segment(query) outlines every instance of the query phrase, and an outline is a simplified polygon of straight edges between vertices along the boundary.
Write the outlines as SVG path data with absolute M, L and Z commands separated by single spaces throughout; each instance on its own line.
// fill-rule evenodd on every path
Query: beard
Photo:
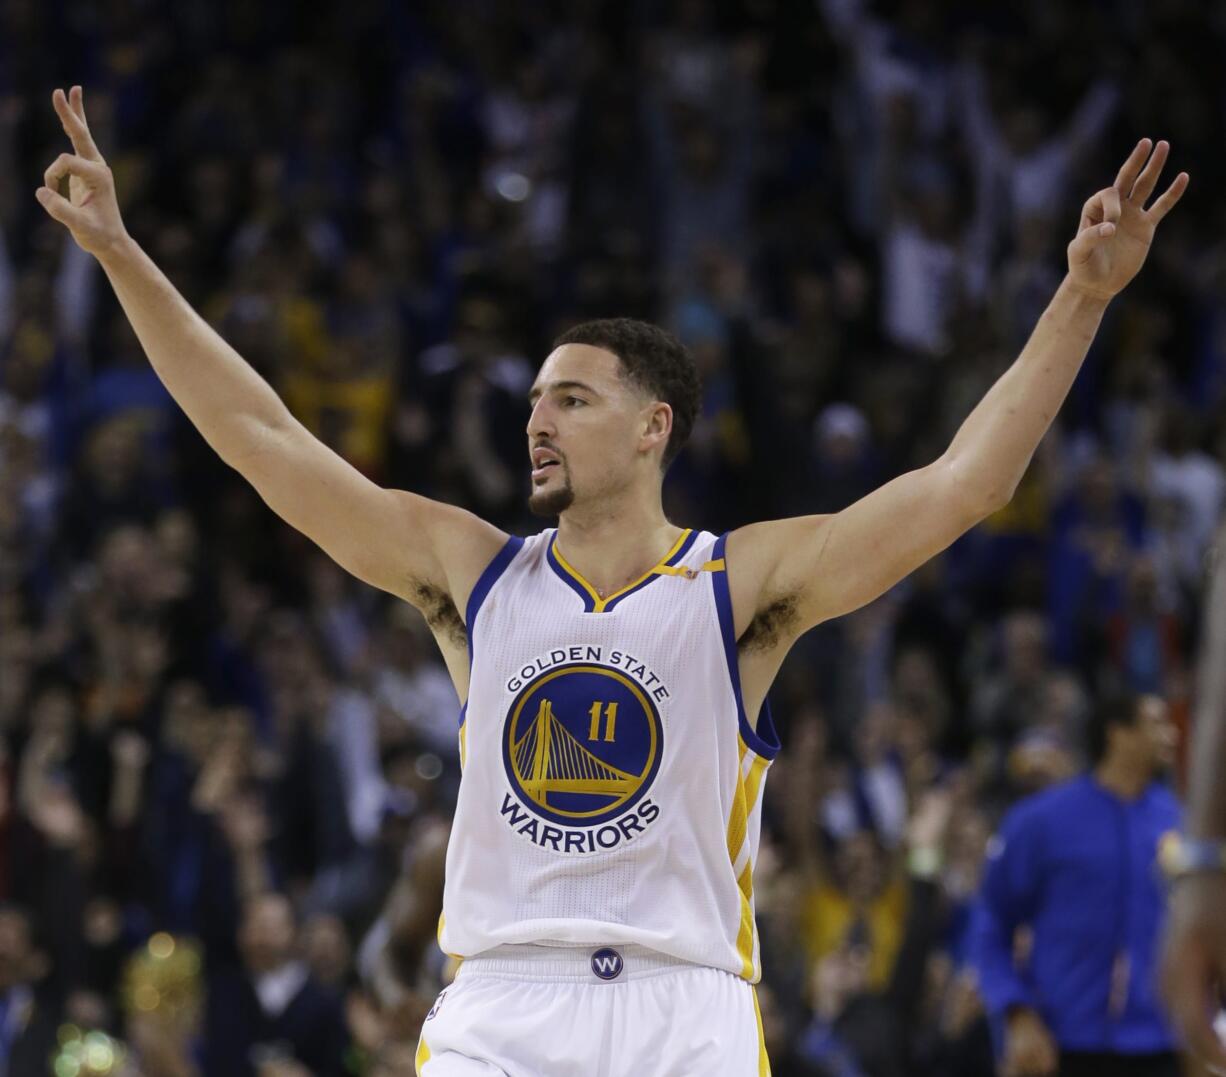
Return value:
M 569 471 L 562 464 L 562 481 L 551 488 L 536 490 L 530 493 L 527 505 L 532 514 L 539 517 L 557 517 L 574 503 L 574 491 L 570 481 Z

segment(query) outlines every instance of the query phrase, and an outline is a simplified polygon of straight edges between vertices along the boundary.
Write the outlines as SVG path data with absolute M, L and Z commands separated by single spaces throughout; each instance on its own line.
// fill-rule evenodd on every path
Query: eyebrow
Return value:
M 560 380 L 552 383 L 544 388 L 534 387 L 528 395 L 528 403 L 533 405 L 546 389 L 550 391 L 555 391 L 574 388 L 584 390 L 595 395 L 600 395 L 594 388 L 587 384 L 576 380 Z

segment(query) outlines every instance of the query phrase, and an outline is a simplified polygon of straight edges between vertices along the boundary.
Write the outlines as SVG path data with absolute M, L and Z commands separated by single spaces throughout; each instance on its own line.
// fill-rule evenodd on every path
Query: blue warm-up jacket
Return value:
M 972 953 L 988 1012 L 998 1021 L 1011 1005 L 1025 1005 L 1039 1012 L 1063 1050 L 1139 1053 L 1170 1050 L 1173 1042 L 1157 997 L 1157 950 L 1167 894 L 1154 862 L 1160 836 L 1180 825 L 1180 807 L 1168 787 L 1154 782 L 1136 801 L 1121 800 L 1088 774 L 1023 800 L 1007 815 L 991 847 L 982 888 L 972 922 Z M 1030 925 L 1034 943 L 1028 960 L 1021 968 L 1014 963 L 1014 933 L 1020 925 Z

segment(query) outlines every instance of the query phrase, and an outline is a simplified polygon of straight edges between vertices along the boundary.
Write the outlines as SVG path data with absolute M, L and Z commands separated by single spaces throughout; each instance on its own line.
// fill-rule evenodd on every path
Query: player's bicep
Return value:
M 286 427 L 268 431 L 257 448 L 236 465 L 273 511 L 295 529 L 308 536 L 342 567 L 368 584 L 418 604 L 422 587 L 453 592 L 456 576 L 464 576 L 468 562 L 484 565 L 497 551 L 506 537 L 496 528 L 463 509 L 400 490 L 384 489 L 370 480 L 296 421 Z
M 898 477 L 838 513 L 773 521 L 761 526 L 773 529 L 768 545 L 773 559 L 766 586 L 773 593 L 795 595 L 798 626 L 801 631 L 866 605 L 949 545 L 987 515 L 989 507 L 977 503 L 960 482 L 956 471 L 943 460 Z

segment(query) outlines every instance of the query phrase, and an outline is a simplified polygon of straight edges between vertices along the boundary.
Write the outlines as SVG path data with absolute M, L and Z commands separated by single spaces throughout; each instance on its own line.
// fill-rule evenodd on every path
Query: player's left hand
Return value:
M 1186 172 L 1179 173 L 1162 195 L 1146 210 L 1145 204 L 1155 188 L 1169 151 L 1169 143 L 1160 140 L 1154 147 L 1149 139 L 1142 139 L 1123 164 L 1113 185 L 1096 193 L 1084 205 L 1077 235 L 1068 246 L 1069 279 L 1076 287 L 1099 298 L 1110 299 L 1127 285 L 1144 263 L 1157 225 L 1175 205 L 1187 188 L 1189 177 Z

